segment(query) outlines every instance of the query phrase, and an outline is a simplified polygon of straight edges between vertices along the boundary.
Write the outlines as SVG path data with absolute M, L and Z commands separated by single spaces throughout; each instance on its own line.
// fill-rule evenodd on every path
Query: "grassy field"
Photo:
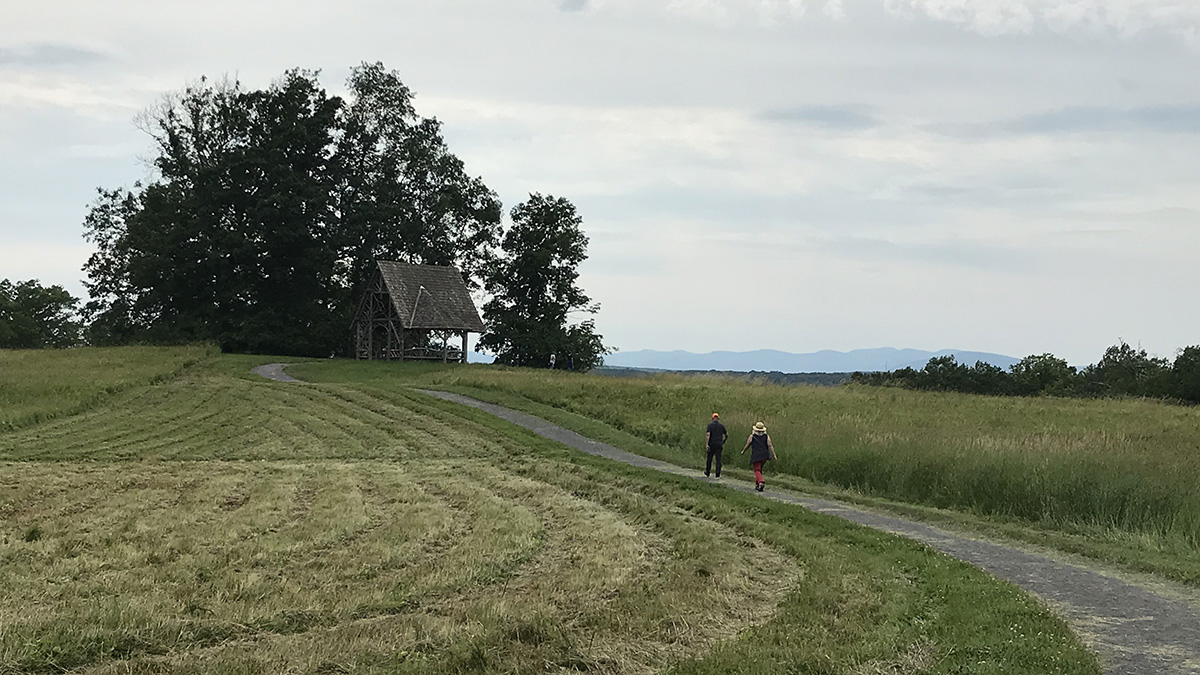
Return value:
M 212 348 L 197 346 L 193 347 L 167 348 L 137 347 L 74 349 L 46 352 L 42 350 L 0 350 L 0 432 L 39 422 L 54 416 L 82 410 L 113 393 L 134 386 L 167 378 L 214 354 Z
M 246 373 L 258 358 L 211 357 L 174 377 L 110 392 L 83 411 L 72 401 L 44 421 L 0 434 L 0 672 L 41 673 L 555 673 L 1099 673 L 1098 665 L 1062 623 L 1020 591 L 920 545 L 784 504 L 578 454 L 487 415 L 378 381 L 293 385 L 263 381 Z M 46 352 L 47 370 L 61 353 Z
M 634 451 L 685 466 L 703 467 L 703 429 L 712 411 L 719 411 L 731 434 L 727 459 L 741 449 L 754 421 L 765 421 L 780 457 L 767 468 L 777 484 L 835 486 L 855 494 L 972 514 L 1003 525 L 1020 537 L 1200 586 L 1200 409 L 1140 400 L 1095 400 L 988 397 L 860 387 L 820 388 L 759 385 L 718 378 L 663 376 L 645 379 L 600 378 L 569 373 L 481 367 L 450 369 L 428 366 L 335 362 L 297 366 L 292 372 L 312 380 L 371 382 L 386 388 L 415 383 L 454 390 L 551 417 L 560 423 Z

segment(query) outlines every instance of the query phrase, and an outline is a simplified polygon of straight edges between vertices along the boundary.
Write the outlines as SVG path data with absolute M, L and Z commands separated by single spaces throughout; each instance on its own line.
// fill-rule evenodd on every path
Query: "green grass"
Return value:
M 758 385 L 722 378 L 660 376 L 643 380 L 480 366 L 465 368 L 370 363 L 332 362 L 294 366 L 296 376 L 329 382 L 353 380 L 389 387 L 417 384 L 458 391 L 548 417 L 588 435 L 638 453 L 689 467 L 703 467 L 703 430 L 711 412 L 719 411 L 731 434 L 725 457 L 734 467 L 753 421 L 766 422 L 780 458 L 767 467 L 775 482 L 817 492 L 836 489 L 869 502 L 880 499 L 965 514 L 1011 536 L 1200 586 L 1200 409 L 1140 400 L 1092 400 L 988 397 L 860 387 L 822 388 Z
M 84 410 L 112 394 L 137 385 L 165 379 L 216 354 L 212 348 L 201 346 L 172 348 L 140 347 L 100 348 L 78 348 L 54 351 L 40 350 L 0 350 L 0 431 L 26 426 L 61 415 Z
M 547 673 L 1099 673 L 1098 664 L 1060 620 L 1018 589 L 920 545 L 785 504 L 579 454 L 483 413 L 410 392 L 389 377 L 361 383 L 339 365 L 346 382 L 290 386 L 249 377 L 244 369 L 268 359 L 216 357 L 178 376 L 114 393 L 86 411 L 0 434 L 0 672 L 163 673 Z

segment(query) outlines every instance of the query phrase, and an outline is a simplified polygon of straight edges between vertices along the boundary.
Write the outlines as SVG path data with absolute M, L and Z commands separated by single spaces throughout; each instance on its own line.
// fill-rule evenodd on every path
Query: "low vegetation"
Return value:
M 627 438 L 605 438 L 637 452 L 686 466 L 703 467 L 703 428 L 711 412 L 719 411 L 732 436 L 726 454 L 735 458 L 755 420 L 765 421 L 781 459 L 768 468 L 775 477 L 838 487 L 858 494 L 968 513 L 1000 523 L 1023 523 L 1035 528 L 1030 537 L 1072 550 L 1200 586 L 1200 409 L 1144 400 L 1024 398 L 973 396 L 870 387 L 815 388 L 769 386 L 719 378 L 664 376 L 639 379 L 620 379 L 491 367 L 445 369 L 383 364 L 329 363 L 296 367 L 295 372 L 314 379 L 373 381 L 384 387 L 410 381 L 451 389 L 547 416 L 590 435 L 624 434 Z
M 215 354 L 211 347 L 195 346 L 171 348 L 152 347 L 84 348 L 47 352 L 39 350 L 0 350 L 0 432 L 42 421 L 63 414 L 81 411 L 118 391 L 167 378 Z
M 352 363 L 294 366 L 298 370 L 330 372 L 345 381 L 311 385 L 272 383 L 244 374 L 257 358 L 215 356 L 177 376 L 113 393 L 87 410 L 0 434 L 0 672 L 159 673 L 409 673 L 515 672 L 677 673 L 1099 673 L 1098 665 L 1060 621 L 1019 590 L 917 544 L 788 505 L 578 454 L 487 415 L 397 387 L 395 367 L 362 368 Z M 436 368 L 414 368 L 405 377 L 450 377 Z M 48 367 L 66 352 L 43 352 Z

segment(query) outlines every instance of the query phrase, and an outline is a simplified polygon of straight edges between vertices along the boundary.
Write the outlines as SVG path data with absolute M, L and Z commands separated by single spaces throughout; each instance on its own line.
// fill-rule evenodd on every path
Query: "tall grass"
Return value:
M 850 386 L 837 388 L 784 387 L 719 378 L 662 376 L 645 379 L 621 379 L 565 373 L 484 367 L 446 369 L 354 364 L 304 366 L 314 377 L 336 377 L 334 370 L 380 381 L 405 380 L 513 395 L 599 420 L 658 446 L 667 458 L 689 466 L 703 460 L 704 427 L 713 411 L 719 412 L 731 435 L 726 452 L 727 463 L 734 463 L 754 421 L 764 420 L 780 457 L 768 470 L 892 499 L 1075 530 L 1118 531 L 1152 541 L 1157 548 L 1191 556 L 1200 550 L 1200 410 L 1145 400 L 1088 400 L 990 397 Z
M 26 426 L 60 415 L 82 411 L 109 395 L 135 385 L 164 379 L 216 353 L 214 348 L 203 346 L 166 348 L 156 347 L 78 348 L 62 350 L 0 350 L 0 431 Z

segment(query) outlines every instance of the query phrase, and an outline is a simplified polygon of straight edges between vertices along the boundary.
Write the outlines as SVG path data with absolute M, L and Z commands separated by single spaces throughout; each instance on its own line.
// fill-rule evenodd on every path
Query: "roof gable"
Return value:
M 377 261 L 377 265 L 394 307 L 405 329 L 449 330 L 475 332 L 484 332 L 485 328 L 460 272 L 454 267 L 447 266 L 421 265 L 390 261 Z

